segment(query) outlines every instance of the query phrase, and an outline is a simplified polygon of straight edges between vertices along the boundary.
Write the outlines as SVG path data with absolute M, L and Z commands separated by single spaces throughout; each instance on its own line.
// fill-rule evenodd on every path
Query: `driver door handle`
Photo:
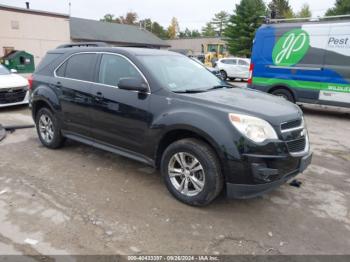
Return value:
M 103 100 L 103 98 L 104 98 L 102 93 L 101 92 L 97 92 L 95 96 L 95 100 L 99 102 Z

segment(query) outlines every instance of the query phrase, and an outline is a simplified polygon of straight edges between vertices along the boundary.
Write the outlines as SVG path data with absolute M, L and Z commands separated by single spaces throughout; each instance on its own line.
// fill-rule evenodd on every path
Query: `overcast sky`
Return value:
M 191 29 L 200 29 L 204 26 L 206 22 L 210 21 L 214 14 L 222 10 L 232 13 L 236 5 L 241 0 L 92 0 L 26 0 L 29 1 L 32 9 L 36 9 L 64 13 L 69 13 L 69 2 L 71 2 L 71 16 L 93 19 L 99 19 L 107 13 L 111 13 L 118 16 L 124 14 L 129 11 L 135 12 L 139 15 L 139 19 L 148 18 L 157 21 L 164 26 L 168 26 L 172 17 L 177 17 L 179 21 L 181 31 L 187 27 Z M 323 15 L 328 8 L 334 4 L 335 0 L 289 0 L 294 10 L 299 10 L 303 3 L 309 3 L 314 16 Z M 25 7 L 25 0 L 0 0 L 1 4 L 23 7 Z

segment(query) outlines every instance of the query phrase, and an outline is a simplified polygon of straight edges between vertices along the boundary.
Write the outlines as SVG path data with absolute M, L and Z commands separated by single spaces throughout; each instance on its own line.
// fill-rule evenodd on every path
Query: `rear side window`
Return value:
M 126 59 L 120 56 L 114 55 L 104 54 L 102 57 L 100 66 L 99 75 L 99 81 L 97 82 L 104 84 L 114 86 L 118 85 L 120 79 L 125 78 L 142 78 L 142 77 L 135 67 Z
M 87 81 L 93 81 L 94 69 L 95 64 L 97 55 L 95 54 L 76 54 L 71 57 L 62 65 L 57 69 L 56 74 L 58 76 L 60 76 L 72 79 Z
M 238 65 L 249 66 L 249 63 L 243 60 L 239 60 L 238 63 Z
M 56 75 L 60 77 L 64 77 L 65 75 L 66 68 L 67 62 L 66 62 L 60 66 L 56 71 Z
M 36 71 L 39 72 L 46 68 L 62 55 L 63 54 L 57 53 L 47 53 L 43 59 L 41 61 L 36 68 Z

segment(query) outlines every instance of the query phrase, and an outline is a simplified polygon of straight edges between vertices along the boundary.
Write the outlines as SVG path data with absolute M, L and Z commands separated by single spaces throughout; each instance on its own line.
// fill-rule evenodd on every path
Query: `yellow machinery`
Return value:
M 205 65 L 210 66 L 210 67 L 214 65 L 212 64 L 219 59 L 226 57 L 227 57 L 228 53 L 227 55 L 225 44 L 220 43 L 216 43 L 214 44 L 208 44 L 202 45 L 202 50 L 205 55 Z

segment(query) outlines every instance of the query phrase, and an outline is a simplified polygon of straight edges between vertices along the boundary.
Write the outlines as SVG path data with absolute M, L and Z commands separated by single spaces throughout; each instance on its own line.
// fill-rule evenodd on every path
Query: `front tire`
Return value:
M 209 204 L 221 193 L 223 186 L 223 179 L 219 162 L 215 153 L 209 145 L 197 139 L 183 139 L 173 143 L 167 148 L 163 154 L 161 162 L 161 172 L 166 185 L 171 194 L 180 201 L 186 204 L 194 206 L 204 206 Z
M 64 138 L 62 137 L 57 118 L 55 116 L 48 108 L 42 108 L 37 112 L 36 117 L 36 127 L 39 138 L 42 144 L 46 147 L 51 148 L 49 149 L 54 149 L 58 148 L 62 146 L 64 142 Z
M 221 77 L 223 80 L 226 80 L 228 76 L 226 72 L 227 71 L 222 70 L 220 71 Z
M 275 90 L 270 94 L 274 94 L 273 95 L 281 97 L 293 103 L 295 103 L 295 101 L 292 93 L 289 91 L 285 89 L 280 88 Z

